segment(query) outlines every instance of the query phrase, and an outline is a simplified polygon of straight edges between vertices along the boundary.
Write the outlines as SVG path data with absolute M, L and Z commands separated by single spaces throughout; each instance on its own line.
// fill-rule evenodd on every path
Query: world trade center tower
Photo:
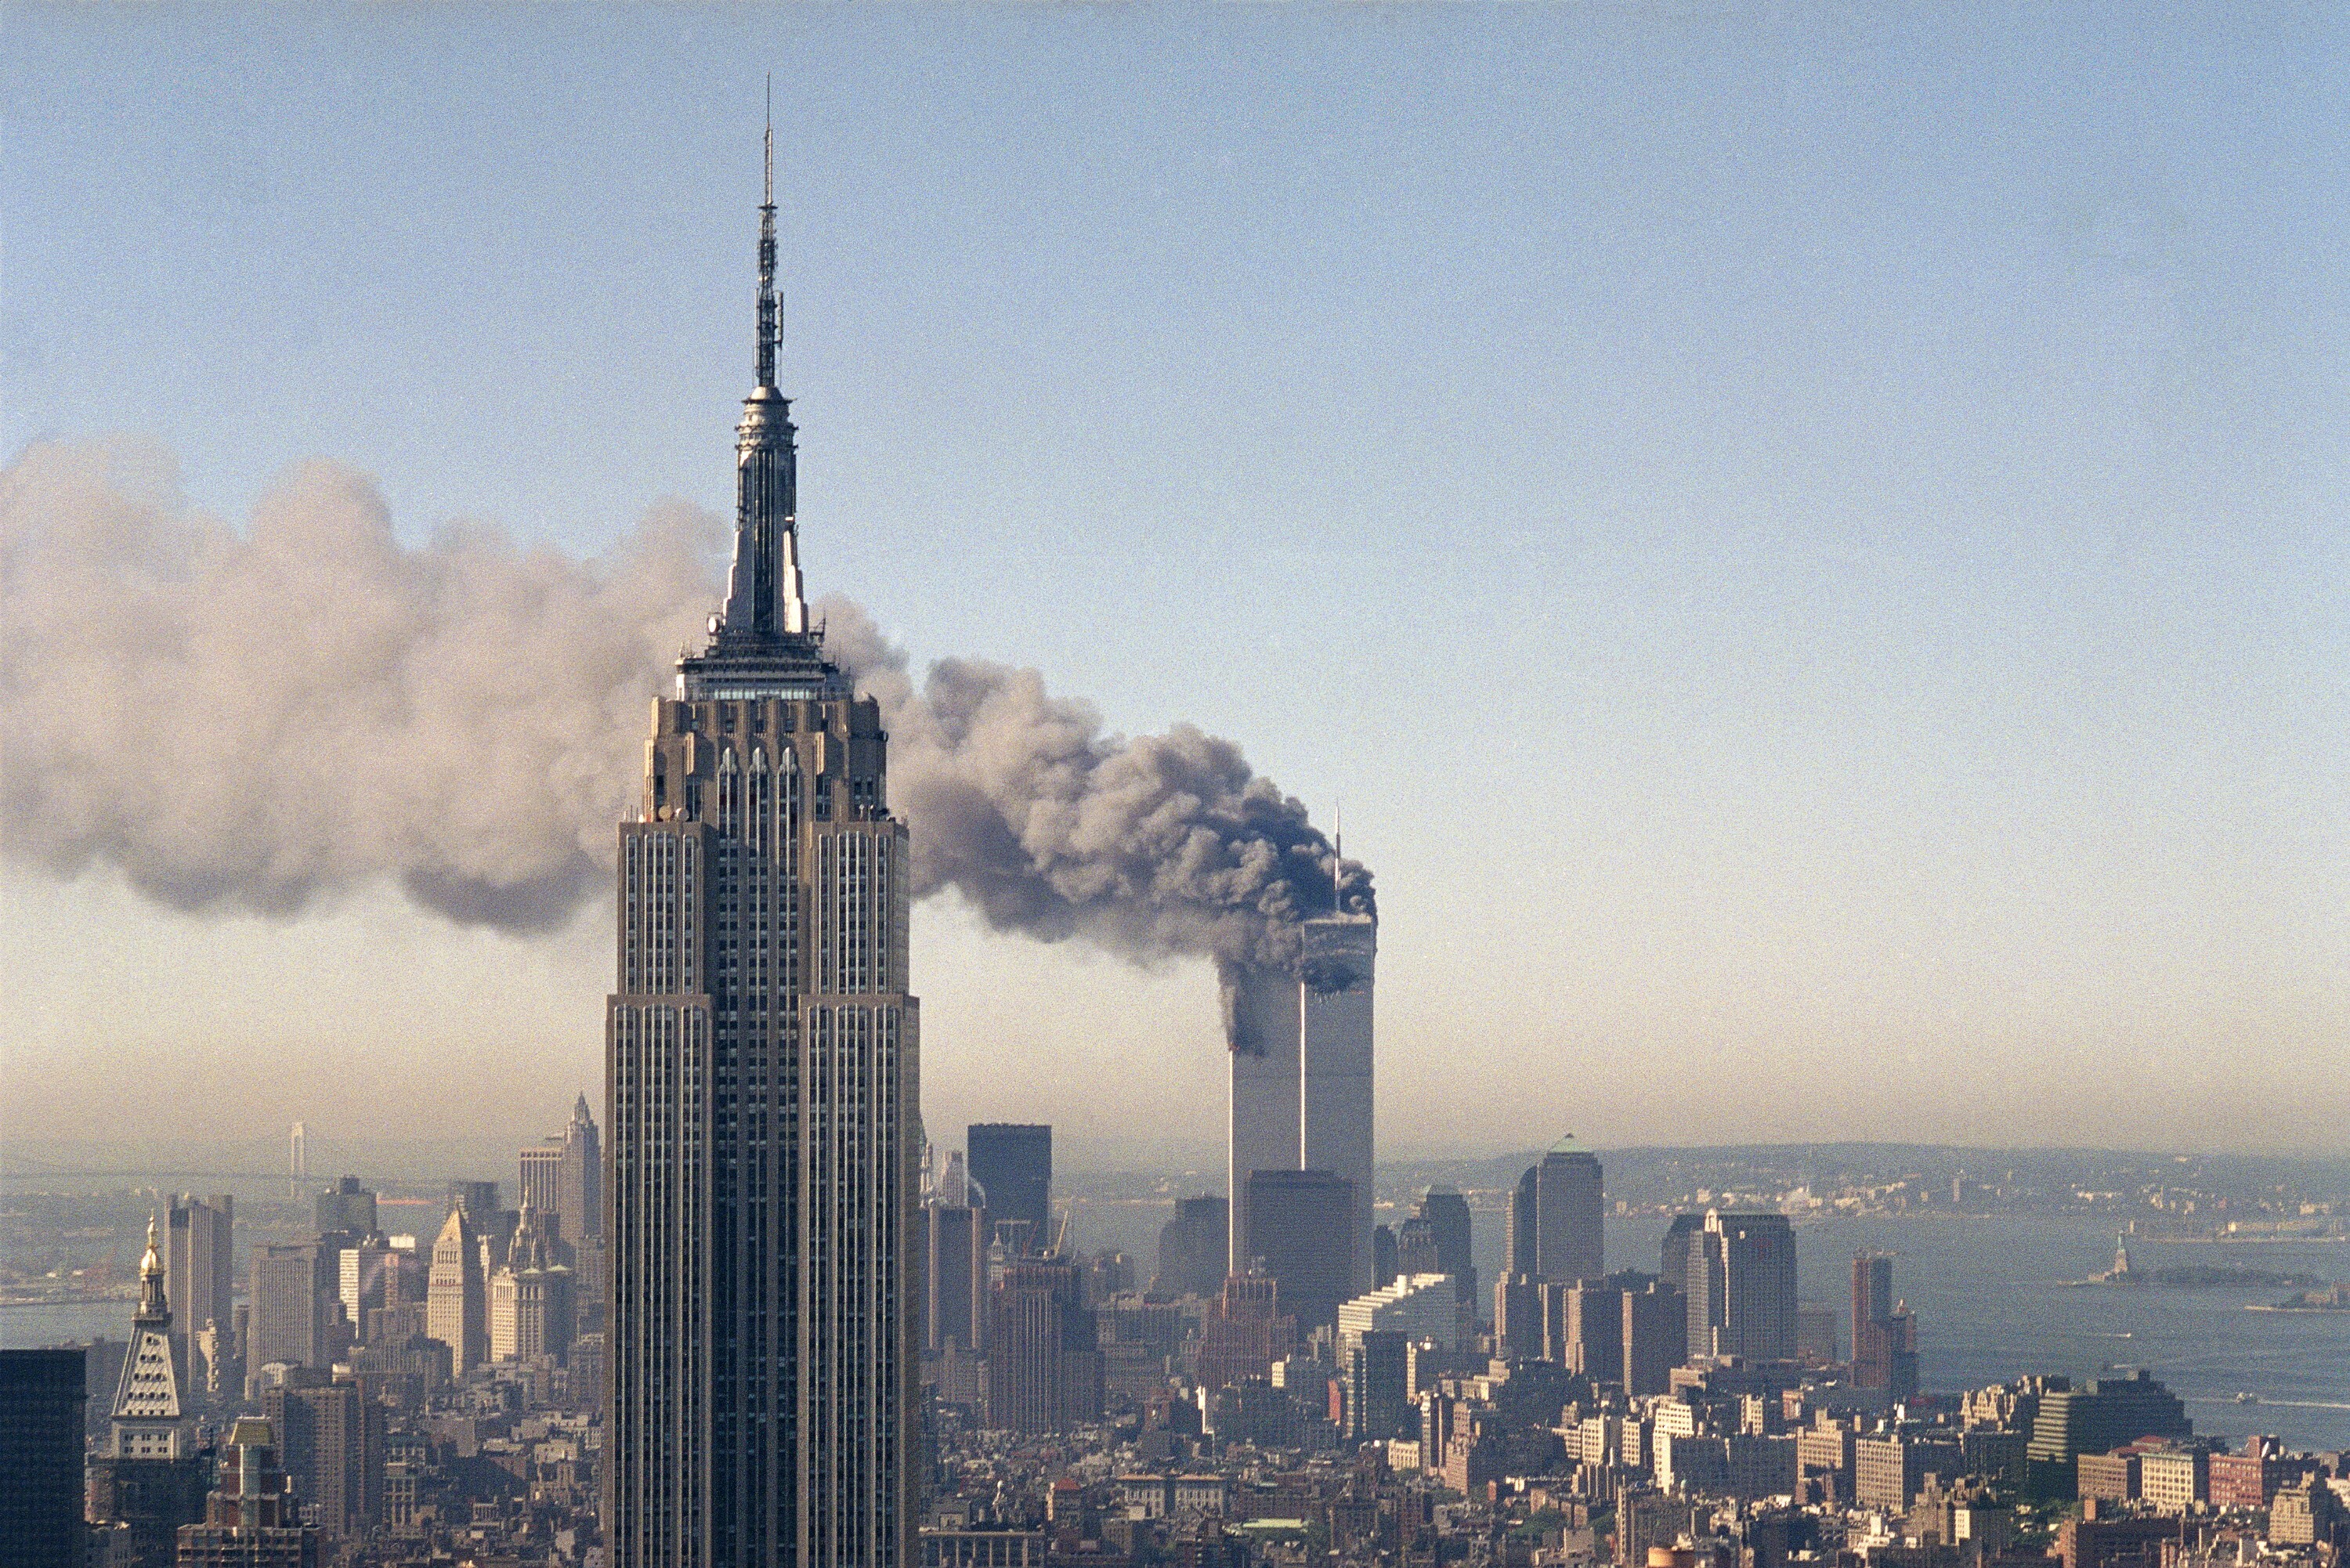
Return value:
M 607 1008 L 609 1135 L 603 1206 L 611 1273 L 603 1524 L 614 1568 L 907 1567 L 913 1532 L 916 1367 L 907 1271 L 919 1146 L 917 1004 L 908 993 L 907 829 L 889 815 L 879 712 L 824 655 L 801 590 L 795 521 L 795 431 L 775 379 L 778 335 L 771 133 L 759 247 L 757 379 L 738 428 L 736 534 L 726 597 L 703 651 L 680 659 L 673 695 L 654 702 L 640 803 L 619 833 L 618 986 Z

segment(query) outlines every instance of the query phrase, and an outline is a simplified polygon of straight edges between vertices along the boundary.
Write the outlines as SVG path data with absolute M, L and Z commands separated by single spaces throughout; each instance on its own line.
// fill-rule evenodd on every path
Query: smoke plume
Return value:
M 728 533 L 719 519 L 678 503 L 656 508 L 608 554 L 590 561 L 519 545 L 494 528 L 451 525 L 414 548 L 400 544 L 374 483 L 331 462 L 298 467 L 264 499 L 243 532 L 177 504 L 153 453 L 90 445 L 36 444 L 0 474 L 0 853 L 57 877 L 109 865 L 144 895 L 176 909 L 293 915 L 363 886 L 392 880 L 419 906 L 455 921 L 525 933 L 556 929 L 608 891 L 615 825 L 637 799 L 649 705 L 715 600 Z M 1371 881 L 1230 742 L 1181 724 L 1159 736 L 1108 737 L 1087 704 L 1049 693 L 1039 672 L 961 659 L 936 662 L 920 680 L 854 604 L 826 600 L 829 650 L 878 701 L 890 734 L 890 801 L 911 827 L 916 896 L 958 889 L 993 928 L 1053 941 L 1077 937 L 1139 961 L 1201 954 L 1229 968 L 1295 965 L 1299 919 L 1335 907 L 1370 908 Z

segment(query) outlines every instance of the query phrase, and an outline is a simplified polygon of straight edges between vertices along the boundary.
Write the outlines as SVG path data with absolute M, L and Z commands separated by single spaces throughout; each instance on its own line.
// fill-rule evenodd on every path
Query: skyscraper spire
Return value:
M 761 389 L 775 388 L 775 353 L 780 327 L 778 301 L 775 291 L 776 250 L 774 189 L 774 144 L 772 117 L 772 76 L 768 77 L 768 102 L 764 145 L 764 166 L 759 261 L 757 385 Z
M 732 653 L 780 651 L 781 639 L 801 638 L 809 629 L 796 552 L 795 511 L 795 431 L 789 417 L 789 403 L 775 384 L 781 310 L 775 287 L 776 256 L 773 166 L 772 87 L 764 145 L 764 178 L 758 257 L 757 384 L 747 399 L 737 433 L 737 531 L 725 607 L 713 623 L 714 647 Z

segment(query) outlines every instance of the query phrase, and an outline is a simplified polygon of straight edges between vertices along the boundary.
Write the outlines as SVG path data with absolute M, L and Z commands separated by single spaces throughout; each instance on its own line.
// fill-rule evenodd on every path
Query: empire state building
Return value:
M 653 702 L 641 800 L 619 834 L 617 988 L 607 1007 L 609 1128 L 604 1218 L 612 1266 L 603 1524 L 615 1568 L 910 1567 L 916 1376 L 906 1267 L 918 1152 L 918 1010 L 908 988 L 907 828 L 887 810 L 886 742 L 877 705 L 827 660 L 803 597 L 795 520 L 795 431 L 775 379 L 778 319 L 771 132 L 759 246 L 757 379 L 738 427 L 736 533 L 726 597 L 703 651 L 680 660 L 674 694 Z

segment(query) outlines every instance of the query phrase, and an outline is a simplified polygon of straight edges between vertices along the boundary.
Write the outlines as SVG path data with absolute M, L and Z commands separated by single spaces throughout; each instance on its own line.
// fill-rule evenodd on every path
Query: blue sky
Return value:
M 1347 828 L 1382 882 L 1381 1137 L 1389 1149 L 1833 1136 L 2342 1147 L 2350 923 L 2344 916 L 2345 272 L 2344 29 L 2314 8 L 1855 7 L 1794 5 L 1387 8 L 17 8 L 6 31 L 0 447 L 103 434 L 158 442 L 194 506 L 237 519 L 289 463 L 327 455 L 374 474 L 411 537 L 460 517 L 592 555 L 665 495 L 727 508 L 732 418 L 746 386 L 761 78 L 775 72 L 787 322 L 810 590 L 849 592 L 913 650 L 1032 663 L 1127 731 L 1198 722 Z M 356 1122 L 407 1062 L 465 1063 L 485 1032 L 516 1043 L 464 1105 L 397 1093 L 398 1116 L 462 1120 L 509 1101 L 552 1127 L 600 1061 L 601 920 L 536 945 L 438 929 L 384 895 L 287 927 L 151 912 L 99 873 L 61 888 L 8 867 L 16 1061 L 34 1066 L 58 1127 L 95 1126 L 139 1064 L 204 1041 L 223 1103 L 262 1121 Z M 941 908 L 919 924 L 933 1123 L 1037 1114 L 1102 1147 L 1211 1147 L 1222 1122 L 1209 981 L 985 936 Z M 297 950 L 317 981 L 256 998 L 225 977 Z M 452 1011 L 480 974 L 525 977 Z

